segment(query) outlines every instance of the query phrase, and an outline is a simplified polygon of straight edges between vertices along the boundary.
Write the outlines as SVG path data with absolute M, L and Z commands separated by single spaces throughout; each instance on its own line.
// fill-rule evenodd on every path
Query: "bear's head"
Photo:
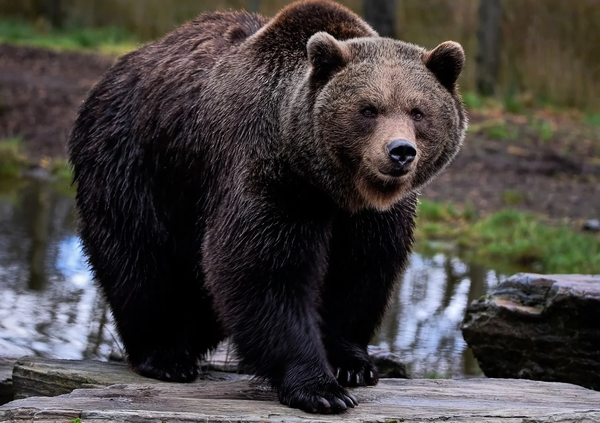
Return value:
M 379 37 L 357 38 L 341 42 L 325 32 L 318 32 L 308 40 L 307 49 L 309 67 L 305 79 L 305 88 L 311 103 L 310 118 L 311 138 L 318 147 L 316 154 L 326 157 L 320 159 L 321 164 L 320 183 L 340 205 L 350 210 L 357 210 L 368 207 L 385 211 L 407 194 L 423 186 L 443 169 L 457 153 L 465 136 L 467 121 L 466 114 L 458 92 L 456 83 L 465 61 L 465 54 L 460 44 L 448 41 L 429 51 L 405 42 Z

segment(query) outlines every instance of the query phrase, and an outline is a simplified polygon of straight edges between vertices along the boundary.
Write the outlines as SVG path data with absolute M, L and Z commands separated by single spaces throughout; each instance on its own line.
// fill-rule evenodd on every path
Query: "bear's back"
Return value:
M 148 53 L 158 53 L 164 57 L 179 56 L 183 59 L 187 58 L 196 61 L 196 66 L 201 62 L 204 68 L 209 68 L 232 47 L 239 44 L 262 28 L 269 20 L 259 15 L 233 11 L 231 12 L 216 12 L 203 14 L 170 33 L 152 45 Z
M 175 134 L 182 134 L 194 119 L 193 114 L 206 80 L 206 76 L 219 60 L 266 24 L 268 19 L 258 15 L 244 12 L 215 12 L 203 14 L 163 37 L 121 57 L 93 89 L 79 111 L 79 117 L 74 126 L 69 143 L 70 156 L 73 161 L 89 160 L 93 162 L 106 161 L 108 171 L 114 164 L 113 155 L 121 153 L 121 147 L 132 153 L 125 145 L 163 144 L 163 140 L 172 139 Z

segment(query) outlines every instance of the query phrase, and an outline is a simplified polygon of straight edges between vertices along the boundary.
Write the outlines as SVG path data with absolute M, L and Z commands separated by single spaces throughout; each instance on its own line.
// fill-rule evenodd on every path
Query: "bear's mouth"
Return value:
M 390 177 L 399 178 L 406 175 L 410 172 L 410 168 L 406 167 L 396 167 L 398 168 L 388 169 L 378 169 L 379 173 L 386 176 Z

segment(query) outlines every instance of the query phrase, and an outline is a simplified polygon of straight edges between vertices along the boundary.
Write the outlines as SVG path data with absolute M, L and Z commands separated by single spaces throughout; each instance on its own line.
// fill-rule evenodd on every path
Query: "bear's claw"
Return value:
M 358 366 L 349 369 L 345 366 L 336 368 L 336 378 L 339 384 L 344 387 L 369 386 L 373 386 L 377 384 L 379 379 L 378 371 L 373 363 L 367 362 L 369 363 L 359 363 Z
M 315 388 L 305 387 L 294 389 L 292 393 L 288 395 L 280 395 L 280 401 L 284 404 L 310 413 L 335 414 L 343 412 L 358 405 L 357 399 L 336 383 L 334 382 L 329 384 Z

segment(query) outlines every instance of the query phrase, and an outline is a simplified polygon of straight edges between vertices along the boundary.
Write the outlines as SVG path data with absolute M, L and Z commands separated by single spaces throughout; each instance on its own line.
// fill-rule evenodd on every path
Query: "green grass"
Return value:
M 553 137 L 555 132 L 553 124 L 549 120 L 536 118 L 530 121 L 530 125 L 533 130 L 537 132 L 538 136 L 542 141 L 546 142 L 550 141 Z
M 17 138 L 1 141 L 0 142 L 0 179 L 10 179 L 19 178 L 22 168 L 27 165 L 27 159 L 23 153 L 20 140 Z
M 487 133 L 490 138 L 499 139 L 506 139 L 509 137 L 509 133 L 507 128 L 506 125 L 496 125 L 498 126 L 493 126 L 489 128 L 488 127 Z
M 507 209 L 482 218 L 472 217 L 454 206 L 434 203 L 423 200 L 420 205 L 417 226 L 417 238 L 420 242 L 431 240 L 449 240 L 456 244 L 466 258 L 477 260 L 493 265 L 497 268 L 507 268 L 523 270 L 532 270 L 545 273 L 585 273 L 596 274 L 600 273 L 600 236 L 581 233 L 564 224 L 553 225 L 530 213 Z
M 514 140 L 518 139 L 519 135 L 518 127 L 514 126 L 510 122 L 503 118 L 491 118 L 478 123 L 469 125 L 468 130 L 469 133 L 478 133 L 485 134 L 490 138 L 504 140 Z
M 39 161 L 34 161 L 27 157 L 20 139 L 18 137 L 6 140 L 0 140 L 0 186 L 5 185 L 9 186 L 14 184 L 14 181 L 20 179 L 23 171 L 29 167 L 34 167 L 38 166 L 48 170 L 53 181 L 62 186 L 69 186 L 72 179 L 72 169 L 68 162 L 64 159 L 56 158 L 54 159 L 46 158 Z
M 519 134 L 517 128 L 510 125 L 506 120 L 500 119 L 490 120 L 488 127 L 484 130 L 490 138 L 497 139 L 506 139 L 513 140 L 517 139 Z
M 479 110 L 483 109 L 485 104 L 484 100 L 481 96 L 476 93 L 472 92 L 465 92 L 462 96 L 463 101 L 465 105 L 468 110 Z
M 449 379 L 450 377 L 449 375 L 445 375 L 436 371 L 428 371 L 423 374 L 422 379 Z
M 48 163 L 49 170 L 55 179 L 59 182 L 67 184 L 70 184 L 72 180 L 72 168 L 68 161 L 64 159 L 54 159 Z
M 525 201 L 526 197 L 524 193 L 520 192 L 521 191 L 507 189 L 503 191 L 501 195 L 503 204 L 507 206 L 515 206 L 521 204 Z
M 92 50 L 107 54 L 121 55 L 136 48 L 137 44 L 133 36 L 123 29 L 111 27 L 99 28 L 80 28 L 52 29 L 48 25 L 34 24 L 21 20 L 16 19 L 0 18 L 0 42 L 3 42 L 64 50 Z
M 589 114 L 585 116 L 585 121 L 588 125 L 593 126 L 600 126 L 600 115 L 596 114 Z

